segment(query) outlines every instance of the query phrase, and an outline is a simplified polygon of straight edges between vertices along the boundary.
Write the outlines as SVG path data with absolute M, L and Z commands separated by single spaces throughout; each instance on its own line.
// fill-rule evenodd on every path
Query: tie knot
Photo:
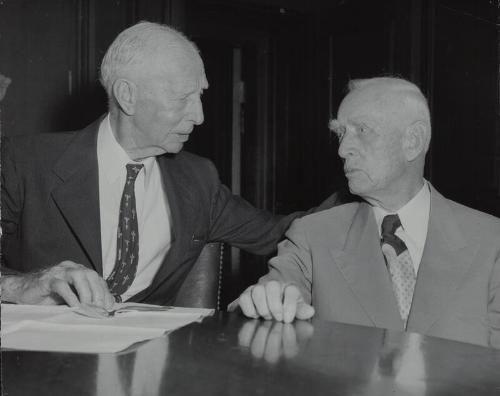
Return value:
M 407 249 L 405 244 L 399 237 L 395 235 L 396 230 L 401 226 L 401 223 L 398 215 L 395 214 L 385 216 L 382 222 L 381 231 L 381 240 L 382 244 L 387 244 L 393 247 L 395 251 L 398 256 Z
M 127 179 L 134 181 L 137 178 L 138 174 L 143 167 L 145 165 L 141 164 L 126 164 L 127 175 Z
M 386 215 L 383 220 L 382 222 L 381 229 L 382 238 L 384 239 L 384 237 L 394 236 L 397 229 L 401 226 L 401 222 L 398 215 L 396 214 L 392 214 L 390 215 Z

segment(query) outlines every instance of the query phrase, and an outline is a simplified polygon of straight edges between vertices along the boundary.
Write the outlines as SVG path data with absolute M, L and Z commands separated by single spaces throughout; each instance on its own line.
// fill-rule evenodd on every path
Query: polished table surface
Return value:
M 214 317 L 205 319 L 201 324 L 193 324 L 117 354 L 82 354 L 12 351 L 2 351 L 2 395 L 270 395 L 468 395 L 500 395 L 500 350 L 482 347 L 408 333 L 319 321 L 299 321 L 289 324 L 246 319 L 237 314 L 217 313 Z

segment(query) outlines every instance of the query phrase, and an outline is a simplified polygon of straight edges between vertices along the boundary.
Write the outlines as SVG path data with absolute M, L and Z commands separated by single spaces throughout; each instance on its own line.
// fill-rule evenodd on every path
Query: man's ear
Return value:
M 417 121 L 407 127 L 404 137 L 403 147 L 406 158 L 408 161 L 412 161 L 416 158 L 421 154 L 425 154 L 427 150 L 429 134 L 428 127 L 426 123 L 422 121 Z
M 120 78 L 113 83 L 112 89 L 114 97 L 118 105 L 123 112 L 128 115 L 133 115 L 135 112 L 136 103 L 137 99 L 137 85 L 131 81 L 126 79 Z

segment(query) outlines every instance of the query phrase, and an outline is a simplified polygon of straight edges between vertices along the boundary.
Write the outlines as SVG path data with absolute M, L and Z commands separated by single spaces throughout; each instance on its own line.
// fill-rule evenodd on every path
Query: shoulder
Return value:
M 189 184 L 193 183 L 199 186 L 218 185 L 219 183 L 219 176 L 216 168 L 212 161 L 206 158 L 184 151 L 174 154 L 166 154 L 158 158 L 161 161 L 165 161 L 166 166 L 171 170 L 171 174 Z
M 307 232 L 316 233 L 328 230 L 343 231 L 347 232 L 351 225 L 360 205 L 366 205 L 366 204 L 358 202 L 349 203 L 340 205 L 310 214 L 294 221 L 292 225 L 295 229 L 301 229 Z
M 175 154 L 165 154 L 163 157 L 171 167 L 178 168 L 182 168 L 192 172 L 216 172 L 216 169 L 212 161 L 207 158 L 199 156 L 195 154 L 186 151 L 182 151 Z
M 42 147 L 51 147 L 54 145 L 67 144 L 72 140 L 77 132 L 75 131 L 67 131 L 65 132 L 43 133 L 28 135 L 22 135 L 10 137 L 2 137 L 2 146 L 6 145 L 10 148 L 15 148 L 19 150 L 33 150 Z
M 466 230 L 467 233 L 472 235 L 477 234 L 482 234 L 486 233 L 500 237 L 500 218 L 491 215 L 469 207 L 445 198 L 452 211 L 454 216 L 461 225 L 462 229 Z
M 30 163 L 34 164 L 38 163 L 51 162 L 58 158 L 61 153 L 64 152 L 77 133 L 75 130 L 70 132 L 45 133 L 30 135 L 24 135 L 12 137 L 3 137 L 1 142 L 2 158 L 4 160 L 10 159 L 14 161 L 19 165 L 24 163 L 28 164 Z
M 434 224 L 433 229 L 438 230 L 449 240 L 461 243 L 468 243 L 477 244 L 486 249 L 493 248 L 494 251 L 500 251 L 500 219 L 496 217 L 466 206 L 444 197 L 437 191 L 431 187 L 431 201 L 430 222 Z
M 59 131 L 48 133 L 39 133 L 15 136 L 2 138 L 2 153 L 12 157 L 13 155 L 17 161 L 42 162 L 55 162 L 72 144 L 77 153 L 81 149 L 87 150 L 96 146 L 98 129 L 103 117 L 101 117 L 82 129 L 67 131 Z

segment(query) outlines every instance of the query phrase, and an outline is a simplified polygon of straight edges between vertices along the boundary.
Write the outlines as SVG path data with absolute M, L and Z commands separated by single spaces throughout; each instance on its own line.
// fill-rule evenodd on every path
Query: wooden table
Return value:
M 372 328 L 319 321 L 306 322 L 298 321 L 293 324 L 248 320 L 237 314 L 219 313 L 200 324 L 191 325 L 118 354 L 81 354 L 2 351 L 2 371 L 3 395 L 103 395 L 312 395 L 451 395 L 455 396 L 500 395 L 500 350 L 492 349 L 409 333 L 403 333 Z

